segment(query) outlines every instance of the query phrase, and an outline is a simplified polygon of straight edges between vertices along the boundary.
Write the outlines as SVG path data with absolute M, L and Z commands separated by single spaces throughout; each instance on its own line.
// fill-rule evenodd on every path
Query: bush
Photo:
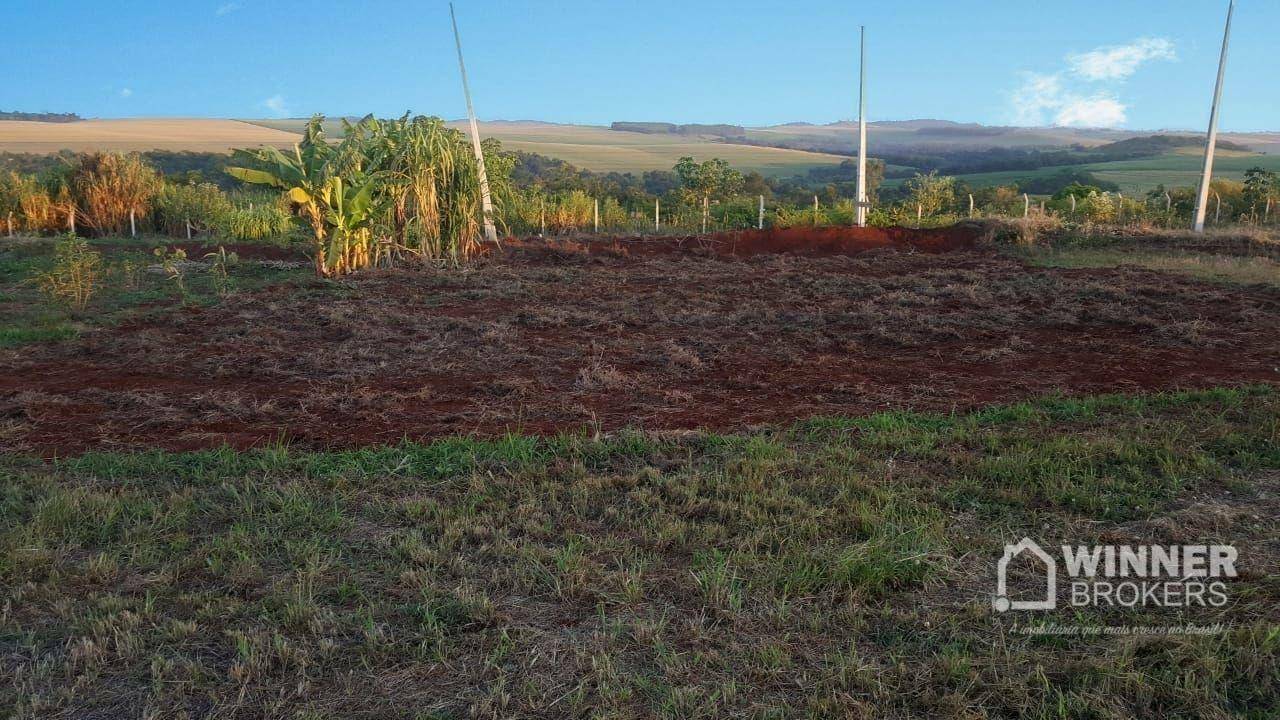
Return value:
M 186 233 L 186 225 L 189 220 L 195 232 L 213 230 L 226 225 L 228 215 L 234 210 L 231 202 L 218 186 L 209 182 L 196 185 L 178 185 L 166 184 L 155 197 L 155 222 L 157 229 L 170 236 L 183 237 Z
M 288 235 L 294 226 L 293 217 L 283 196 L 273 197 L 269 196 L 251 196 L 229 207 L 216 222 L 216 228 L 219 234 L 235 240 L 252 242 L 278 239 Z
M 101 264 L 101 254 L 89 248 L 87 242 L 70 234 L 56 244 L 53 269 L 36 277 L 38 288 L 52 301 L 66 305 L 77 311 L 83 310 L 97 289 Z
M 128 228 L 131 212 L 140 219 L 148 212 L 150 203 L 160 186 L 161 181 L 157 173 L 136 154 L 124 155 L 117 153 L 93 153 L 81 156 L 80 164 L 73 170 L 70 183 L 78 211 L 78 219 L 84 226 L 94 229 L 99 234 L 121 234 Z

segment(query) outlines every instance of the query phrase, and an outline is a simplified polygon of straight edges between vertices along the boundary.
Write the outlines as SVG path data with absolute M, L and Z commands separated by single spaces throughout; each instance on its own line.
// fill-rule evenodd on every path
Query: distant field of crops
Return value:
M 536 153 L 563 160 L 581 168 L 599 172 L 639 172 L 651 170 L 669 170 L 681 156 L 692 156 L 700 161 L 720 157 L 742 172 L 756 171 L 767 176 L 789 176 L 803 173 L 811 168 L 838 164 L 847 158 L 835 155 L 769 147 L 757 147 L 720 142 L 709 138 L 617 131 L 598 126 L 567 125 L 533 122 L 499 122 L 481 122 L 481 135 L 501 140 L 504 148 Z M 300 132 L 305 120 L 247 120 L 263 127 L 294 132 Z M 341 120 L 328 120 L 325 131 L 335 135 L 341 131 Z M 453 121 L 452 126 L 462 129 L 466 123 Z
M 984 187 L 1014 183 L 1033 178 L 1054 176 L 1066 170 L 1080 169 L 1093 173 L 1097 178 L 1118 184 L 1122 193 L 1141 194 L 1162 184 L 1167 187 L 1196 186 L 1204 158 L 1198 153 L 1173 153 L 1150 158 L 1073 166 L 1055 166 L 1029 170 L 1019 170 L 961 175 L 957 178 L 976 187 Z M 1214 178 L 1243 181 L 1245 171 L 1254 166 L 1280 172 L 1280 155 L 1268 155 L 1225 152 L 1215 157 Z M 886 181 L 886 186 L 896 185 L 899 181 Z
M 229 152 L 232 148 L 266 145 L 289 147 L 297 138 L 293 135 L 279 130 L 234 120 L 190 118 L 132 118 L 67 122 L 0 121 L 0 152 L 49 154 L 63 150 L 120 152 L 158 150 L 204 152 Z

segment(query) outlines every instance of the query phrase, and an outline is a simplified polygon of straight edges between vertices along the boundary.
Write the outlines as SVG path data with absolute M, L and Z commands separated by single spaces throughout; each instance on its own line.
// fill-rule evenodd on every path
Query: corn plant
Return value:
M 234 252 L 228 253 L 224 247 L 220 245 L 216 253 L 207 253 L 204 258 L 210 260 L 210 271 L 217 294 L 221 297 L 226 297 L 232 289 L 232 284 L 229 271 L 230 267 L 238 263 L 238 255 Z
M 170 249 L 166 247 L 156 247 L 152 253 L 160 260 L 162 268 L 166 272 L 168 279 L 174 283 L 183 299 L 187 297 L 183 264 L 186 259 L 186 251 L 180 248 Z
M 52 270 L 37 276 L 36 281 L 39 288 L 51 301 L 66 305 L 77 311 L 83 311 L 91 298 L 97 291 L 100 277 L 101 255 L 89 247 L 87 242 L 69 234 L 56 243 Z

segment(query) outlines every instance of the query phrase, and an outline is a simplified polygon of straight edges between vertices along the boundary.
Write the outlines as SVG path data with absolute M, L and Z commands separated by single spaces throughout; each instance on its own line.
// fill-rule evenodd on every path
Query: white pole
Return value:
M 473 150 L 477 161 L 485 237 L 489 242 L 497 243 L 496 229 L 494 225 L 492 203 L 486 169 L 478 129 L 478 125 L 471 98 L 456 21 L 453 6 L 450 2 L 450 12 L 464 93 L 468 112 Z
M 1214 191 L 1214 195 L 1216 199 L 1214 222 L 1215 222 L 1215 225 L 1219 224 L 1220 218 L 1221 202 L 1221 198 L 1218 192 Z
M 865 227 L 867 210 L 866 205 L 867 200 L 866 177 L 866 156 L 867 136 L 865 106 L 865 26 L 861 26 L 860 31 L 860 69 L 859 92 L 859 143 L 857 177 L 856 222 L 859 227 Z
M 130 208 L 130 227 L 131 237 L 136 237 L 135 210 Z
M 1203 171 L 1198 193 L 1194 224 L 1194 232 L 1203 232 L 1216 145 L 1218 118 L 1227 57 L 1231 24 L 1235 1 L 1231 0 L 1229 4 L 1223 39 L 1217 76 L 1207 135 Z
M 817 227 L 819 223 L 818 221 L 819 203 L 818 197 L 815 193 L 814 198 L 813 226 Z
M 1073 193 L 1070 197 L 1071 197 L 1071 211 L 1073 215 L 1076 211 L 1076 207 L 1077 199 Z
M 1272 198 L 1268 197 L 1264 213 L 1264 217 L 1263 222 L 1265 225 L 1268 221 L 1272 205 Z M 12 231 L 9 233 L 12 234 Z
M 758 218 L 758 230 L 763 230 L 764 210 L 764 199 L 762 193 L 759 197 Z M 1269 203 L 1268 206 L 1269 209 Z
M 709 210 L 709 196 L 704 195 L 702 222 L 702 233 L 707 234 L 707 226 Z
M 660 199 L 655 197 L 654 224 L 655 232 L 659 231 L 660 227 Z
M 1124 199 L 1122 193 L 1117 192 L 1118 203 L 1117 212 L 1118 212 L 1117 219 L 1118 222 L 1123 222 Z
M 917 227 L 921 226 L 922 220 L 922 204 L 918 202 L 917 207 Z
M 11 210 L 8 214 L 8 237 L 12 238 L 14 236 L 13 213 Z
M 599 200 L 597 197 L 594 202 L 594 231 L 597 235 L 599 232 L 600 217 L 599 212 Z
M 1028 194 L 1024 193 L 1024 218 L 1029 217 L 1029 198 Z
M 1167 190 L 1164 194 L 1166 201 L 1166 213 L 1171 212 L 1171 197 Z
M 974 215 L 975 208 L 974 205 L 974 198 L 972 194 L 968 194 L 969 206 L 969 210 L 968 215 L 971 219 Z
M 186 227 L 186 237 L 188 240 L 192 240 L 192 227 L 190 221 L 186 219 L 185 223 Z
M 546 232 L 545 213 L 545 198 L 542 198 L 540 204 L 540 235 L 545 236 Z
M 72 235 L 76 234 L 76 210 L 74 206 L 70 206 L 68 214 L 68 220 L 69 230 Z

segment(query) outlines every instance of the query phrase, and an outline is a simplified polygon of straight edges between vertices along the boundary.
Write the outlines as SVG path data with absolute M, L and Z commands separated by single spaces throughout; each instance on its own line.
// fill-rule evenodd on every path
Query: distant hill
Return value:
M 76 122 L 84 119 L 77 114 L 73 113 L 50 113 L 48 112 L 36 113 L 13 111 L 0 111 L 0 121 L 28 121 L 37 122 L 60 123 Z

